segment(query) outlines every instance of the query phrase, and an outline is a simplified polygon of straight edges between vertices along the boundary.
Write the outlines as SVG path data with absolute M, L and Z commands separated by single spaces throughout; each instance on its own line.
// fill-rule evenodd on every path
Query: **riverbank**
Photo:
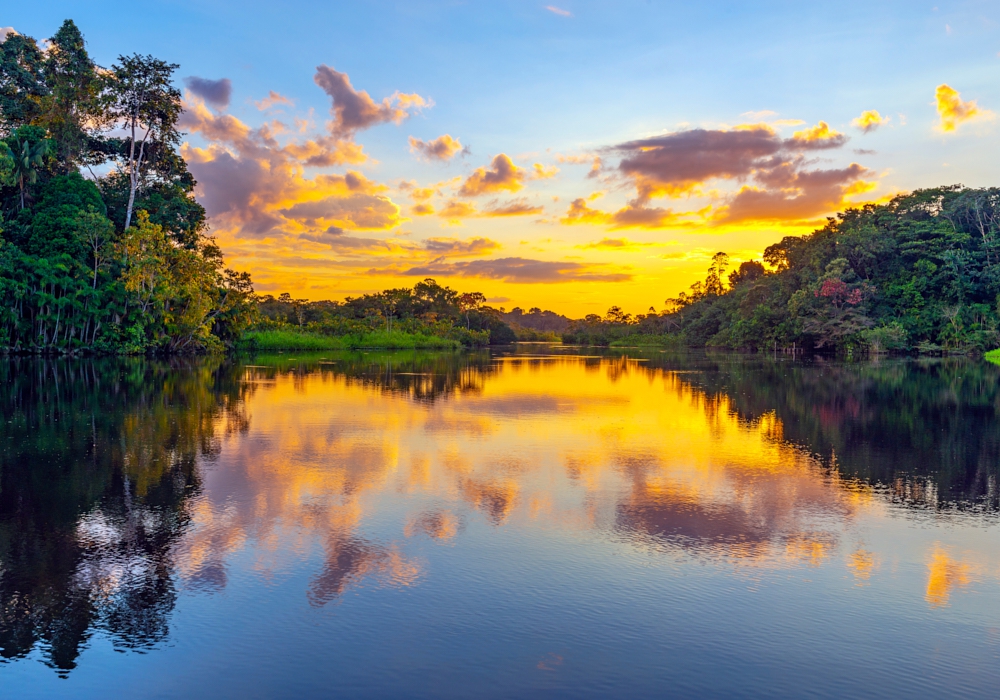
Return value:
M 248 331 L 238 343 L 240 350 L 271 351 L 287 351 L 381 349 L 457 349 L 462 346 L 457 340 L 415 333 L 378 331 L 340 336 L 331 336 L 295 330 L 283 330 Z

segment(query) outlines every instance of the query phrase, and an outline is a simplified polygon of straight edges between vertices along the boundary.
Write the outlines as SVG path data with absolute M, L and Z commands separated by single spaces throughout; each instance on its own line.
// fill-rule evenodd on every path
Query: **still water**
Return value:
M 661 697 L 666 696 L 997 697 L 1000 680 L 1000 367 L 970 361 L 908 360 L 856 363 L 628 351 L 584 354 L 581 350 L 528 345 L 511 352 L 468 354 L 374 353 L 169 362 L 8 359 L 0 364 L 0 695 L 13 698 L 198 697 Z

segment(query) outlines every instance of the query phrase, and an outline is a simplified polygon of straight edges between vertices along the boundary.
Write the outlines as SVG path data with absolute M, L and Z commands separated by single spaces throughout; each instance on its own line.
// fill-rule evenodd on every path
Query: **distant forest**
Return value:
M 920 190 L 893 198 L 888 204 L 848 209 L 808 236 L 785 238 L 764 250 L 763 262 L 747 261 L 732 269 L 726 253 L 715 254 L 705 280 L 665 302 L 665 310 L 632 317 L 615 306 L 604 317 L 592 316 L 572 324 L 563 335 L 564 342 L 599 344 L 647 343 L 746 350 L 794 349 L 847 352 L 919 351 L 929 353 L 975 353 L 1000 346 L 1000 188 L 974 189 L 952 186 Z

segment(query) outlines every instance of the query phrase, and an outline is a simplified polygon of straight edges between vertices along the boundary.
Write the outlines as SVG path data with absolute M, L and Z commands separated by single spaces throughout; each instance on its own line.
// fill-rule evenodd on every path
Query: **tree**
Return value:
M 83 36 L 72 20 L 66 20 L 50 41 L 43 62 L 43 74 L 48 91 L 39 101 L 40 113 L 36 123 L 46 128 L 54 144 L 54 154 L 61 170 L 68 173 L 76 170 L 88 150 L 91 133 L 103 125 L 103 114 L 100 105 L 101 84 L 95 65 L 87 53 Z
M 9 134 L 19 127 L 29 124 L 36 118 L 40 110 L 40 101 L 49 93 L 44 78 L 44 56 L 34 39 L 20 34 L 10 33 L 0 45 L 0 134 Z
M 470 328 L 469 317 L 469 312 L 473 310 L 478 310 L 486 301 L 485 295 L 479 292 L 471 292 L 461 294 L 458 299 L 460 311 L 465 314 L 467 323 L 467 329 Z
M 136 54 L 131 56 L 119 56 L 119 63 L 112 68 L 109 86 L 110 103 L 109 116 L 129 132 L 125 169 L 129 179 L 129 195 L 124 224 L 126 229 L 130 226 L 136 194 L 143 182 L 144 169 L 147 165 L 147 143 L 165 150 L 179 143 L 180 137 L 176 124 L 181 112 L 181 94 L 171 83 L 173 73 L 179 66 L 152 57 Z
M 33 142 L 26 138 L 22 140 L 15 137 L 13 149 L 8 144 L 13 160 L 12 175 L 18 185 L 20 192 L 20 209 L 25 209 L 25 199 L 27 186 L 35 184 L 38 179 L 38 174 L 44 163 L 44 159 L 49 150 L 49 142 L 45 140 Z
M 96 289 L 99 268 L 105 262 L 112 252 L 111 245 L 114 239 L 114 227 L 112 223 L 107 217 L 92 208 L 86 211 L 78 213 L 76 217 L 76 228 L 78 237 L 90 250 L 93 262 L 93 270 L 92 289 Z
M 727 254 L 723 252 L 718 252 L 713 256 L 711 265 L 708 269 L 708 274 L 705 281 L 704 292 L 707 295 L 720 296 L 725 292 L 724 281 L 724 274 L 729 262 L 729 258 Z

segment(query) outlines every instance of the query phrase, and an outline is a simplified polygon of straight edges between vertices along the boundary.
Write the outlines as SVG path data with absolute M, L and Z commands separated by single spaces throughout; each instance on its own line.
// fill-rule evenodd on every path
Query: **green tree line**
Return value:
M 259 298 L 259 320 L 253 327 L 259 330 L 290 328 L 329 336 L 343 336 L 381 330 L 390 333 L 397 331 L 449 338 L 467 346 L 499 345 L 516 342 L 517 338 L 510 326 L 504 322 L 502 313 L 486 304 L 486 296 L 479 292 L 459 292 L 430 279 L 426 279 L 409 288 L 395 288 L 356 297 L 347 297 L 345 301 L 312 301 L 294 298 L 286 292 L 278 296 L 264 295 Z
M 208 234 L 205 211 L 192 195 L 196 184 L 178 150 L 182 137 L 176 125 L 182 109 L 181 95 L 171 81 L 178 66 L 147 55 L 120 56 L 114 66 L 100 67 L 89 57 L 82 34 L 73 22 L 67 19 L 43 49 L 33 37 L 11 33 L 0 45 L 0 348 L 16 351 L 131 353 L 156 352 L 182 353 L 210 351 L 231 344 L 255 317 L 254 294 L 249 274 L 225 269 L 221 250 Z
M 975 353 L 1000 346 L 1000 188 L 972 189 L 957 185 L 914 191 L 881 204 L 848 209 L 808 236 L 788 236 L 764 250 L 763 262 L 747 261 L 732 270 L 726 253 L 715 254 L 705 280 L 665 302 L 665 310 L 633 317 L 614 306 L 605 317 L 591 316 L 574 324 L 563 337 L 570 342 L 627 343 L 629 339 L 658 338 L 663 344 L 748 350 L 795 349 L 846 352 L 919 351 L 929 353 Z

